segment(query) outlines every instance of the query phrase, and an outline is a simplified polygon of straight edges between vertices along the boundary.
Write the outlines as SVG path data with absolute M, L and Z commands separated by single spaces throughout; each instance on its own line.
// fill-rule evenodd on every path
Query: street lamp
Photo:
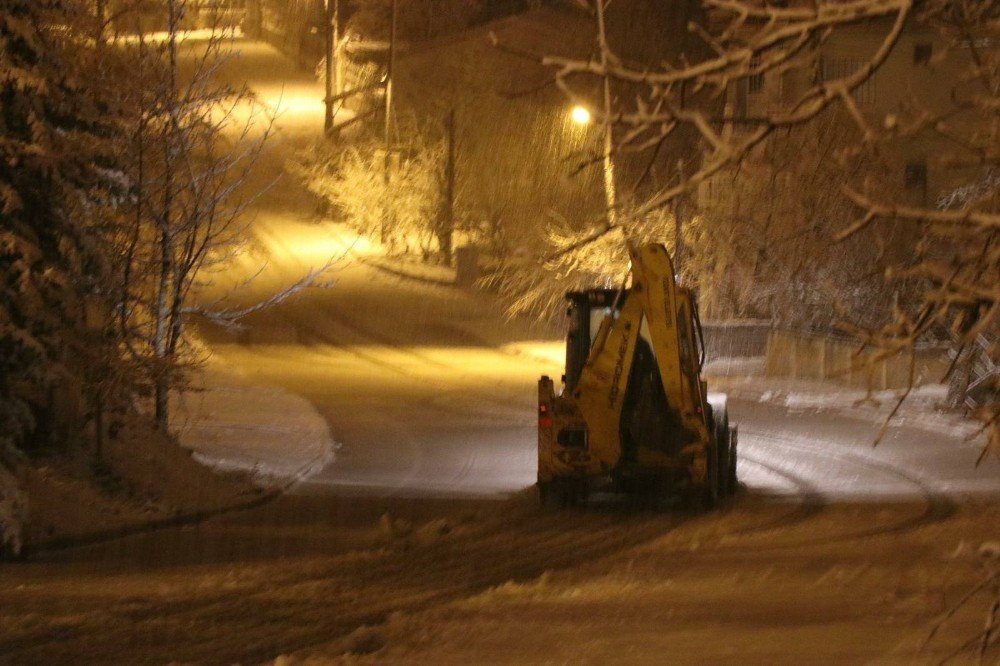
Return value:
M 585 125 L 591 123 L 591 113 L 585 106 L 577 105 L 571 109 L 570 115 L 573 122 L 580 125 Z

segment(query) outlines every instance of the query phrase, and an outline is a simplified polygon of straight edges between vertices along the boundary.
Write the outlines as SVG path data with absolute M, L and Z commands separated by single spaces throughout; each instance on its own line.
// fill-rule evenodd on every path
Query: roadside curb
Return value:
M 179 514 L 150 521 L 76 536 L 58 537 L 24 545 L 19 555 L 6 561 L 23 562 L 40 553 L 59 551 L 110 541 L 138 534 L 148 533 L 167 528 L 194 525 L 217 516 L 260 507 L 272 501 L 285 493 L 288 487 L 282 487 L 265 493 L 248 501 L 226 507 Z
M 314 468 L 322 456 L 311 461 L 289 480 L 278 487 L 263 491 L 260 495 L 249 500 L 228 506 L 183 513 L 116 528 L 92 532 L 87 534 L 52 538 L 37 542 L 25 544 L 18 556 L 0 561 L 22 562 L 37 554 L 62 550 L 105 542 L 138 534 L 148 533 L 167 528 L 194 525 L 218 516 L 261 507 L 284 495 L 290 489 L 308 478 L 308 472 Z
M 356 251 L 353 244 L 342 243 L 345 254 L 362 264 L 389 275 L 399 278 L 434 286 L 451 288 L 466 291 L 456 281 L 455 277 L 449 280 L 441 279 L 415 273 L 390 265 L 385 260 Z M 339 222 L 321 218 L 321 222 L 329 231 L 334 232 Z M 379 256 L 384 258 L 384 254 Z
M 707 377 L 710 390 L 714 390 L 736 399 L 755 402 L 763 402 L 763 397 L 768 393 L 768 389 L 762 389 L 758 387 L 743 385 L 737 382 L 743 382 L 754 379 L 754 376 L 740 377 L 712 377 Z
M 361 262 L 375 269 L 396 277 L 435 286 L 465 290 L 453 281 L 444 280 L 408 272 L 398 268 L 386 265 L 379 261 L 357 255 L 357 259 Z
M 198 390 L 177 400 L 170 427 L 182 449 L 186 449 L 198 463 L 218 473 L 239 472 L 247 474 L 261 487 L 277 486 L 303 479 L 332 462 L 339 447 L 330 430 L 330 425 L 307 398 L 279 385 L 258 380 L 232 370 L 247 359 L 227 360 L 223 353 L 215 364 L 206 364 Z

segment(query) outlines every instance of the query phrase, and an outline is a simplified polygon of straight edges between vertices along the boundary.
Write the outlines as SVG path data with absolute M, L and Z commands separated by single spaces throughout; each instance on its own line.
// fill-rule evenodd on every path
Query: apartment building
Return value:
M 970 155 L 963 159 L 957 138 L 968 134 L 977 119 L 956 110 L 971 93 L 968 77 L 972 56 L 971 44 L 947 42 L 936 32 L 910 22 L 886 60 L 871 77 L 853 91 L 852 98 L 866 121 L 878 131 L 901 130 L 923 115 L 928 118 L 942 114 L 944 121 L 940 133 L 930 126 L 894 139 L 889 146 L 893 171 L 887 183 L 898 186 L 906 203 L 931 207 L 946 199 L 953 189 L 967 186 L 986 175 L 982 164 Z M 781 75 L 772 72 L 740 81 L 733 93 L 736 117 L 756 118 L 793 105 L 806 89 L 816 83 L 849 75 L 865 65 L 882 43 L 891 26 L 888 22 L 879 20 L 837 28 L 816 51 L 813 65 Z M 974 45 L 980 49 L 995 49 L 999 46 L 986 39 Z

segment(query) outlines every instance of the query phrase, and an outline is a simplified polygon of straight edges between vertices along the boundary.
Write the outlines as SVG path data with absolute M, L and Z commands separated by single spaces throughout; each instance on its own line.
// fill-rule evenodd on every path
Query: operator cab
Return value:
M 627 290 L 615 308 L 615 300 L 619 292 L 613 289 L 592 289 L 583 291 L 571 291 L 566 293 L 566 298 L 570 305 L 567 310 L 568 328 L 566 343 L 566 357 L 564 383 L 567 391 L 571 391 L 576 385 L 589 355 L 597 332 L 604 317 L 613 312 L 616 318 L 627 295 Z
M 568 325 L 564 382 L 565 390 L 570 391 L 575 387 L 592 348 L 601 323 L 609 313 L 617 318 L 629 295 L 631 290 L 602 289 L 596 288 L 582 291 L 568 291 L 565 296 L 569 304 L 567 311 Z M 694 322 L 694 346 L 688 336 L 682 333 L 681 338 L 683 347 L 681 351 L 689 375 L 695 377 L 699 375 L 705 356 L 704 344 L 698 310 L 694 295 L 690 290 L 682 290 L 691 306 Z M 639 338 L 644 342 L 650 356 L 655 357 L 646 321 L 643 317 Z

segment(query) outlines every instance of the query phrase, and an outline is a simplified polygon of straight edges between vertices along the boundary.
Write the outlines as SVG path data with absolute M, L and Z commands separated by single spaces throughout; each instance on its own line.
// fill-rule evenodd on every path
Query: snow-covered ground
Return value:
M 22 536 L 26 550 L 68 545 L 138 531 L 149 525 L 173 524 L 228 509 L 255 504 L 267 498 L 267 488 L 251 483 L 243 474 L 220 474 L 195 461 L 189 452 L 147 424 L 129 423 L 114 437 L 105 441 L 102 458 L 103 469 L 95 474 L 93 453 L 83 451 L 76 457 L 39 458 L 18 468 L 18 480 L 26 496 L 25 510 L 22 514 Z
M 980 575 L 969 559 L 952 557 L 961 546 L 997 538 L 1000 464 L 973 465 L 976 449 L 960 432 L 913 421 L 893 424 L 877 449 L 870 446 L 880 426 L 877 414 L 819 388 L 759 380 L 714 380 L 733 395 L 730 405 L 741 432 L 739 471 L 746 488 L 730 507 L 700 516 L 599 498 L 588 507 L 562 512 L 541 511 L 530 487 L 535 475 L 535 393 L 538 374 L 561 374 L 560 334 L 523 322 L 505 321 L 492 297 L 379 269 L 378 248 L 314 216 L 315 202 L 287 178 L 262 197 L 256 223 L 259 256 L 247 256 L 232 283 L 269 261 L 247 298 L 269 293 L 335 256 L 330 288 L 315 289 L 251 318 L 245 331 L 200 329 L 218 368 L 239 368 L 245 384 L 275 387 L 276 402 L 224 398 L 225 422 L 254 422 L 267 407 L 309 403 L 341 446 L 331 463 L 269 506 L 195 525 L 49 554 L 24 564 L 0 566 L 0 660 L 15 663 L 261 663 L 482 663 L 794 663 L 939 661 L 981 625 L 983 605 L 960 615 L 924 652 L 917 649 L 934 622 Z M 267 86 L 291 74 L 288 63 L 266 47 L 248 44 L 242 73 L 260 71 Z M 320 118 L 306 115 L 292 125 L 296 132 L 319 126 Z M 264 164 L 276 173 L 284 162 L 280 148 Z M 298 433 L 272 428 L 296 450 Z M 246 444 L 260 452 L 260 426 Z
M 625 523 L 608 534 L 589 524 L 590 538 L 623 539 L 623 548 L 609 556 L 583 554 L 575 566 L 561 567 L 554 556 L 557 549 L 545 543 L 538 549 L 553 560 L 537 577 L 513 578 L 475 594 L 419 611 L 394 613 L 385 623 L 365 627 L 329 643 L 285 656 L 274 664 L 378 663 L 419 664 L 495 663 L 499 664 L 604 663 L 650 664 L 843 663 L 867 662 L 909 664 L 936 663 L 949 656 L 961 636 L 973 636 L 981 626 L 991 598 L 983 594 L 947 625 L 947 630 L 924 647 L 932 625 L 968 589 L 967 580 L 980 574 L 968 544 L 996 536 L 997 508 L 994 504 L 938 522 L 923 515 L 921 505 L 877 506 L 844 504 L 807 510 L 795 504 L 780 510 L 756 500 L 746 500 L 722 515 L 660 523 L 660 533 L 633 547 L 621 532 L 646 530 L 645 517 L 616 517 Z M 581 515 L 563 517 L 565 529 L 580 526 Z

